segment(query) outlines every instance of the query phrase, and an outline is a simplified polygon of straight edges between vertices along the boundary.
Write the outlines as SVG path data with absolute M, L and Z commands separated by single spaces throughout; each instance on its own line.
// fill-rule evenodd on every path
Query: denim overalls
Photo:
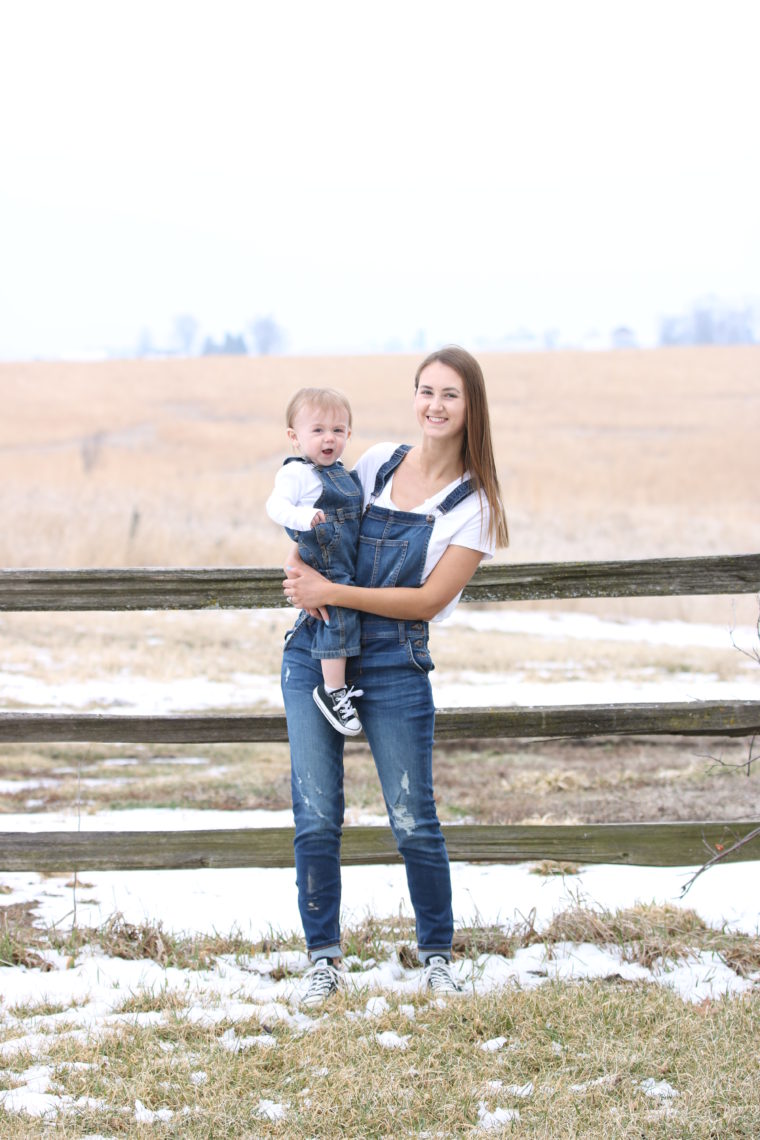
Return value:
M 310 464 L 322 483 L 322 491 L 314 506 L 314 511 L 322 510 L 327 520 L 307 530 L 297 531 L 285 528 L 290 537 L 297 543 L 302 560 L 322 573 L 332 581 L 343 584 L 354 584 L 355 570 L 362 506 L 362 489 L 358 476 L 338 462 L 326 467 Z M 315 622 L 311 653 L 315 659 L 355 657 L 360 653 L 360 618 L 356 611 L 329 606 L 330 622 Z M 288 457 L 284 462 L 309 462 L 301 457 Z
M 346 679 L 364 690 L 359 713 L 375 761 L 392 830 L 404 862 L 416 920 L 419 957 L 423 962 L 434 953 L 450 957 L 453 929 L 450 869 L 433 797 L 432 764 L 434 708 L 428 673 L 434 667 L 428 651 L 428 627 L 425 621 L 403 621 L 363 613 L 361 656 L 348 663 Z M 316 620 L 300 618 L 292 632 L 287 635 L 282 668 L 282 685 L 290 745 L 296 869 L 300 911 L 310 957 L 340 957 L 340 843 L 344 809 L 343 776 L 343 737 L 332 729 L 315 705 L 311 692 L 322 676 L 310 650 Z M 473 491 L 472 483 L 464 481 L 429 515 L 378 508 L 371 501 L 362 519 L 355 584 L 363 586 L 420 586 L 435 516 L 447 512 Z M 402 444 L 379 470 L 372 497 L 373 501 L 410 447 Z

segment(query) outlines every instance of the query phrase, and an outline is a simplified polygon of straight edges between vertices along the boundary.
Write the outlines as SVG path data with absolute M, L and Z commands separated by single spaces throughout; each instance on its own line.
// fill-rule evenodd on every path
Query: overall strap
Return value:
M 467 479 L 461 483 L 449 493 L 446 497 L 435 509 L 441 514 L 445 514 L 451 510 L 467 497 L 474 492 L 475 488 L 472 479 Z
M 379 495 L 388 479 L 399 465 L 405 456 L 411 449 L 411 445 L 405 444 L 400 444 L 386 462 L 378 469 L 374 488 L 370 499 L 371 503 Z
M 289 463 L 296 462 L 307 464 L 309 464 L 310 461 L 300 456 L 291 456 L 286 458 L 283 462 L 283 467 Z

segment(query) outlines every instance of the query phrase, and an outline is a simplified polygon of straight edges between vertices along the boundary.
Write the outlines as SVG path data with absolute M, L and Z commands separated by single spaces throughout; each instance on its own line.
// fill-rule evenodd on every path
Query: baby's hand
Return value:
M 311 528 L 315 527 L 319 523 L 324 523 L 326 519 L 325 513 L 321 511 L 317 511 L 311 521 Z

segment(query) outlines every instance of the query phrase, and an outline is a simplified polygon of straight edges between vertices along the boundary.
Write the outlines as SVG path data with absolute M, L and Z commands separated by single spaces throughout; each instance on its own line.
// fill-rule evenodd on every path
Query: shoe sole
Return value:
M 338 990 L 333 990 L 328 994 L 316 998 L 308 999 L 298 999 L 295 1003 L 298 1008 L 313 1009 L 321 1007 L 338 993 Z
M 323 705 L 315 694 L 312 694 L 314 702 L 319 710 L 334 729 L 343 735 L 351 737 L 357 736 L 361 734 L 362 728 L 355 730 L 351 730 L 334 720 L 331 714 Z

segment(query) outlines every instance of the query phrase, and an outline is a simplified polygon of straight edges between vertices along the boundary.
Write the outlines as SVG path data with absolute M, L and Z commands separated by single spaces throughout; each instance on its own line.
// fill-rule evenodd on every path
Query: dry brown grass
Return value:
M 18 966 L 30 968 L 50 969 L 48 965 L 37 952 L 44 940 L 42 935 L 35 923 L 36 902 L 25 902 L 0 906 L 0 968 Z
M 693 909 L 667 904 L 640 904 L 615 911 L 578 902 L 555 914 L 546 928 L 536 929 L 534 912 L 512 924 L 461 926 L 455 930 L 452 945 L 454 958 L 476 959 L 481 955 L 513 956 L 520 949 L 535 945 L 545 945 L 550 955 L 556 944 L 567 943 L 617 947 L 624 961 L 635 962 L 649 969 L 700 952 L 715 952 L 742 978 L 760 972 L 760 936 L 710 927 Z M 181 969 L 211 968 L 219 956 L 230 955 L 241 958 L 293 949 L 306 950 L 301 935 L 276 932 L 254 942 L 238 934 L 179 934 L 165 930 L 160 922 L 129 923 L 117 912 L 98 927 L 74 925 L 70 930 L 44 929 L 34 919 L 35 903 L 0 907 L 0 938 L 13 947 L 13 959 L 1 960 L 0 965 L 21 965 L 50 968 L 36 952 L 50 946 L 67 954 L 72 962 L 87 946 L 95 946 L 108 956 L 129 960 L 151 960 L 164 967 L 171 966 Z M 372 915 L 344 929 L 342 940 L 347 960 L 357 965 L 397 955 L 403 966 L 414 969 L 420 964 L 416 956 L 414 920 L 399 916 L 389 919 Z M 566 864 L 562 874 L 576 874 L 578 869 Z
M 93 1068 L 57 1070 L 60 1087 L 73 1096 L 97 1096 L 111 1106 L 82 1112 L 78 1120 L 59 1118 L 55 1132 L 65 1138 L 95 1132 L 115 1136 L 170 1135 L 217 1140 L 230 1136 L 364 1140 L 422 1135 L 460 1137 L 476 1134 L 481 1108 L 511 1107 L 520 1120 L 494 1134 L 590 1138 L 701 1136 L 755 1138 L 760 1121 L 752 1040 L 756 1027 L 757 1001 L 723 1003 L 708 1010 L 684 1009 L 676 997 L 654 988 L 617 988 L 601 982 L 569 989 L 549 986 L 524 994 L 490 996 L 447 1008 L 417 1007 L 417 1018 L 410 1024 L 394 1001 L 384 1016 L 370 1023 L 346 1019 L 339 1010 L 306 1035 L 275 1031 L 276 1047 L 229 1055 L 217 1047 L 219 1031 L 190 1027 L 177 1020 L 162 1032 L 135 1030 L 115 1034 L 96 1049 L 77 1051 Z M 125 1109 L 139 1099 L 148 1109 L 171 1108 L 176 1115 L 170 1124 L 138 1127 Z M 679 1095 L 671 1102 L 645 1096 L 641 1083 L 648 1080 L 667 1080 Z M 267 1121 L 256 1113 L 262 1098 L 288 1107 L 283 1121 Z M 375 1035 L 388 1031 L 408 1038 L 406 1050 L 381 1049 Z M 481 1043 L 505 1035 L 511 1047 L 495 1053 L 483 1052 Z M 72 1054 L 59 1045 L 52 1056 L 66 1062 Z M 44 1135 L 44 1126 L 33 1125 L 27 1135 Z M 198 1084 L 191 1077 L 200 1071 L 207 1077 Z M 532 1081 L 530 1095 L 517 1094 Z
M 470 742 L 440 745 L 434 758 L 438 811 L 443 822 L 510 823 L 554 823 L 713 819 L 760 819 L 760 781 L 745 778 L 739 765 L 747 759 L 744 740 L 687 740 L 632 737 L 618 739 Z M 80 813 L 148 807 L 218 810 L 287 809 L 290 805 L 289 763 L 286 744 L 175 745 L 18 745 L 4 745 L 0 757 L 0 779 L 10 781 L 0 804 L 0 831 L 4 812 L 67 812 L 73 828 Z M 386 815 L 372 756 L 364 744 L 349 743 L 346 750 L 347 821 L 359 822 L 363 815 Z M 738 766 L 713 769 L 712 755 Z
M 98 929 L 75 925 L 66 931 L 48 930 L 42 935 L 37 928 L 32 932 L 38 946 L 43 936 L 52 948 L 66 952 L 72 962 L 85 946 L 97 946 L 106 956 L 129 960 L 151 960 L 164 967 L 172 966 L 182 969 L 204 969 L 212 966 L 215 958 L 221 955 L 263 952 L 269 952 L 274 948 L 270 942 L 261 941 L 256 944 L 233 934 L 223 936 L 198 934 L 193 936 L 180 935 L 164 930 L 161 924 L 146 922 L 135 924 L 127 922 L 121 914 L 115 912 Z
M 27 1083 L 31 1065 L 52 1065 L 52 1091 L 74 1098 L 93 1098 L 45 1123 L 0 1109 L 0 1136 L 23 1137 L 104 1135 L 113 1136 L 174 1135 L 193 1140 L 228 1137 L 364 1138 L 475 1135 L 485 1112 L 507 1109 L 520 1114 L 499 1133 L 544 1137 L 724 1137 L 754 1139 L 760 1128 L 758 1049 L 759 993 L 693 1005 L 661 985 L 624 983 L 614 976 L 594 982 L 544 984 L 525 991 L 514 986 L 437 1005 L 424 994 L 388 994 L 384 1007 L 368 1017 L 367 994 L 349 988 L 312 1017 L 307 1032 L 263 1010 L 246 1020 L 203 1022 L 187 1013 L 200 999 L 184 987 L 136 988 L 113 1007 L 120 1014 L 154 1014 L 153 1024 L 112 1024 L 91 1039 L 50 1029 L 45 1040 L 4 1058 L 0 1090 Z M 633 961 L 652 963 L 691 950 L 708 949 L 739 958 L 738 973 L 759 968 L 759 940 L 708 930 L 692 912 L 663 907 L 639 907 L 616 913 L 578 909 L 557 915 L 546 939 L 549 944 L 575 938 L 620 946 Z M 509 954 L 540 939 L 528 921 L 516 929 L 483 928 L 456 932 L 459 954 Z M 399 922 L 374 920 L 348 933 L 353 951 L 366 960 L 394 946 L 403 955 L 408 931 Z M 36 1018 L 67 1011 L 66 1002 L 9 1009 L 15 1024 L 0 1028 L 0 1044 L 33 1029 Z M 137 947 L 153 958 L 163 933 L 145 928 L 136 941 L 128 931 L 126 954 Z M 240 1037 L 267 1035 L 267 1046 L 232 1052 L 222 1046 L 228 1032 Z M 169 1110 L 172 1118 L 141 1125 L 134 1117 L 137 1101 L 148 1111 Z M 220 944 L 209 952 L 247 954 L 264 946 Z M 271 1121 L 261 1114 L 263 1101 L 282 1106 L 284 1118 Z M 393 1034 L 405 1047 L 383 1049 L 380 1035 Z M 172 961 L 179 962 L 183 947 L 174 944 Z M 196 947 L 188 943 L 183 956 L 190 961 Z M 102 932 L 92 931 L 92 942 L 101 946 Z
M 466 741 L 439 745 L 436 751 L 436 784 L 441 818 L 489 823 L 549 822 L 759 817 L 760 782 L 740 779 L 737 771 L 714 765 L 711 756 L 736 766 L 746 761 L 746 741 L 636 737 L 619 739 Z M 113 700 L 128 700 L 146 681 L 168 685 L 198 676 L 229 685 L 248 702 L 234 706 L 240 711 L 265 711 L 255 700 L 248 674 L 264 674 L 276 694 L 282 637 L 293 615 L 284 610 L 241 613 L 6 614 L 0 620 L 0 656 L 5 674 L 47 684 L 53 701 L 63 683 L 77 682 L 85 694 L 100 682 L 109 682 Z M 63 745 L 5 745 L 0 752 L 0 779 L 11 781 L 0 800 L 0 812 L 68 810 L 72 813 L 139 806 L 282 809 L 290 806 L 288 758 L 285 744 L 154 746 Z M 519 683 L 594 680 L 656 681 L 678 674 L 711 675 L 728 681 L 754 679 L 758 666 L 730 647 L 727 629 L 725 649 L 535 638 L 491 630 L 487 635 L 489 672 L 504 672 L 516 679 L 509 693 L 519 697 Z M 484 634 L 452 627 L 432 633 L 437 678 L 455 680 L 462 670 L 483 669 Z M 360 813 L 385 814 L 374 765 L 365 745 L 347 744 L 347 799 L 351 821 Z
M 411 412 L 412 356 L 347 358 L 208 358 L 192 360 L 0 365 L 0 395 L 4 412 L 0 435 L 0 505 L 5 523 L 0 565 L 21 566 L 276 564 L 288 545 L 264 515 L 263 503 L 286 447 L 281 419 L 288 394 L 303 383 L 336 385 L 346 391 L 354 407 L 356 428 L 348 459 L 376 440 L 412 438 L 415 430 Z M 760 421 L 760 347 L 484 356 L 498 460 L 511 520 L 512 557 L 519 561 L 741 552 L 758 548 L 756 493 L 759 465 L 756 442 Z
M 581 867 L 575 863 L 548 859 L 544 859 L 530 868 L 530 873 L 543 877 L 557 876 L 562 877 L 576 875 L 580 873 Z
M 713 951 L 723 956 L 739 974 L 745 976 L 760 969 L 760 937 L 743 934 L 731 934 L 709 927 L 694 910 L 661 904 L 637 905 L 615 912 L 583 906 L 572 907 L 557 914 L 541 934 L 529 937 L 549 945 L 562 942 L 589 943 L 618 946 L 626 961 L 634 961 L 648 968 L 659 962 L 687 957 L 691 951 Z
M 615 911 L 579 904 L 571 906 L 557 913 L 546 928 L 539 931 L 534 926 L 534 914 L 512 926 L 462 927 L 456 930 L 453 946 L 455 956 L 475 958 L 480 954 L 494 954 L 512 957 L 518 949 L 538 944 L 545 945 L 550 955 L 553 947 L 560 943 L 589 944 L 618 947 L 624 961 L 637 963 L 649 969 L 701 952 L 715 952 L 742 978 L 760 971 L 760 937 L 739 932 L 733 933 L 711 927 L 692 909 L 653 903 Z M 577 868 L 563 871 L 573 875 Z

